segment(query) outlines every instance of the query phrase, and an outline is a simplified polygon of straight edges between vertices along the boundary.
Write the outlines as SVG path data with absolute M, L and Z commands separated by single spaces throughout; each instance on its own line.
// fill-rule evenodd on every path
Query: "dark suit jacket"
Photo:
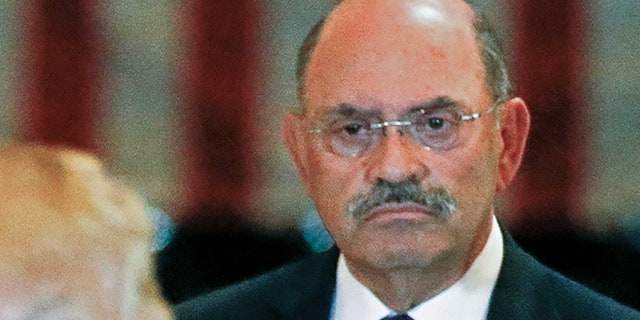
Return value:
M 328 319 L 331 308 L 334 289 L 338 250 L 334 249 L 324 253 L 318 254 L 258 277 L 196 298 L 174 307 L 178 319 L 258 319 L 262 320 L 279 319 Z M 564 277 L 541 264 L 518 247 L 509 237 L 505 237 L 504 261 L 490 302 L 488 319 L 548 320 L 553 319 L 599 320 L 608 319 L 617 320 L 640 319 L 640 313 L 617 303 L 613 300 L 598 294 Z M 465 307 L 462 300 L 460 306 Z

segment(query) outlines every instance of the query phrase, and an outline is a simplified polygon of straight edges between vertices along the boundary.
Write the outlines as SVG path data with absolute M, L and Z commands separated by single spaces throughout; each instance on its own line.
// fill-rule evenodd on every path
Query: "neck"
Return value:
M 387 269 L 383 270 L 367 268 L 357 264 L 346 261 L 349 269 L 355 278 L 372 291 L 377 298 L 389 308 L 399 313 L 403 313 L 411 309 L 421 303 L 433 297 L 442 291 L 451 286 L 462 277 L 468 268 L 468 266 L 457 268 L 398 268 L 390 270 Z

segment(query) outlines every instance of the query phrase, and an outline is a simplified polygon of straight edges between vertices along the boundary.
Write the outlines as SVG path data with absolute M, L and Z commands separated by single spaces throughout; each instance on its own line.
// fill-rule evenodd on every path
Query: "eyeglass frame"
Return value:
M 459 117 L 461 123 L 471 122 L 480 118 L 485 115 L 496 111 L 498 107 L 507 102 L 507 98 L 497 98 L 488 109 L 484 111 L 471 113 L 472 114 L 461 114 L 457 111 L 455 112 Z M 369 123 L 370 129 L 374 130 L 381 129 L 383 130 L 388 127 L 410 127 L 415 124 L 414 121 L 408 120 L 389 120 L 376 123 Z M 356 158 L 367 152 L 369 150 L 354 154 L 341 154 L 330 150 L 330 152 L 339 156 L 344 157 Z M 316 128 L 307 130 L 307 133 L 314 134 L 320 134 L 326 131 L 327 127 L 323 128 Z M 420 146 L 426 149 L 439 153 L 445 152 L 449 150 L 439 151 L 434 150 L 430 147 L 422 144 L 413 137 L 413 134 L 411 134 L 413 140 Z M 387 134 L 383 132 L 383 137 Z M 443 98 L 441 96 L 437 99 Z M 449 100 L 447 97 L 445 100 Z

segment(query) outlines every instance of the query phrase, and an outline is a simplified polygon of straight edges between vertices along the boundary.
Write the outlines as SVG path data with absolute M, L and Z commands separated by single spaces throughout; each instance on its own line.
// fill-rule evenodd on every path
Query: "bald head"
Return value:
M 386 42 L 390 49 L 396 48 L 399 54 L 403 52 L 402 45 L 408 45 L 417 48 L 422 43 L 428 43 L 436 47 L 444 48 L 455 45 L 451 40 L 464 38 L 464 42 L 473 46 L 475 52 L 461 51 L 457 48 L 458 52 L 472 59 L 474 55 L 479 55 L 483 66 L 483 75 L 487 89 L 493 100 L 506 99 L 512 91 L 503 54 L 496 35 L 487 22 L 483 14 L 465 1 L 425 0 L 405 0 L 399 1 L 377 0 L 373 1 L 347 0 L 336 6 L 329 16 L 317 23 L 309 33 L 299 51 L 297 71 L 298 91 L 300 102 L 304 106 L 309 67 L 318 46 L 324 43 L 338 50 L 369 43 L 376 39 Z M 431 63 L 426 61 L 415 61 L 416 64 Z M 404 34 L 413 34 L 407 37 L 400 37 Z M 343 51 L 344 55 L 350 54 Z

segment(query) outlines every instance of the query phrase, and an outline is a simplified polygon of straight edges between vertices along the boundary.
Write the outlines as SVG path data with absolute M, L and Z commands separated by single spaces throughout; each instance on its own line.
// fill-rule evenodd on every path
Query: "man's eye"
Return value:
M 365 121 L 357 120 L 345 120 L 343 121 L 339 121 L 332 123 L 329 127 L 332 134 L 337 135 L 350 137 L 357 136 L 365 135 L 370 131 L 368 130 L 370 127 L 369 122 Z
M 448 123 L 446 122 L 448 121 L 443 118 L 437 117 L 431 117 L 427 119 L 426 124 L 429 127 L 427 128 L 435 131 L 439 131 L 445 129 Z
M 423 130 L 433 132 L 440 132 L 447 131 L 456 126 L 457 122 L 454 115 L 444 112 L 446 113 L 440 113 L 425 115 L 415 122 L 418 124 L 419 130 Z
M 364 130 L 364 125 L 361 123 L 349 123 L 343 127 L 342 132 L 348 135 L 356 135 L 360 133 Z

